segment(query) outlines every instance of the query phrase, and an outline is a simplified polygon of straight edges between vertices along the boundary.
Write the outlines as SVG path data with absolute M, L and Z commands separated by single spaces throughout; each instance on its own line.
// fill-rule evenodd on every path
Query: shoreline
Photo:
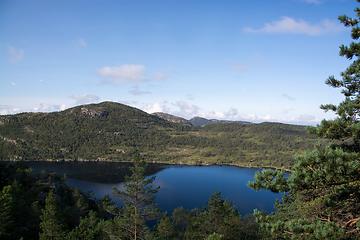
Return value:
M 148 161 L 150 162 L 145 162 L 148 163 L 160 164 L 169 165 L 175 165 L 196 166 L 232 166 L 246 168 L 253 168 L 266 169 L 281 170 L 285 170 L 285 172 L 293 173 L 292 172 L 292 170 L 287 168 L 281 168 L 273 166 L 247 166 L 235 164 L 191 164 L 179 162 L 180 163 L 172 163 L 156 161 Z M 82 160 L 84 159 L 78 160 L 64 160 L 66 159 L 60 160 L 50 160 L 52 159 L 46 160 L 21 160 L 15 159 L 13 160 L 7 160 L 9 161 L 4 160 L 0 160 L 0 162 L 17 162 L 21 161 L 26 162 L 92 162 L 113 163 L 130 163 L 133 161 L 119 161 L 117 162 L 113 161 L 93 160 Z

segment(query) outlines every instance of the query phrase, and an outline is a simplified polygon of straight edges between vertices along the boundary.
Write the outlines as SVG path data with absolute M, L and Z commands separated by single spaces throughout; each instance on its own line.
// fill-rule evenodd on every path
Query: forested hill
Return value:
M 181 124 L 173 123 L 135 108 L 112 102 L 105 102 L 98 104 L 82 105 L 59 112 L 47 113 L 25 113 L 0 116 L 0 160 L 67 160 L 130 161 L 137 150 L 150 162 L 178 163 L 187 164 L 234 164 L 244 166 L 288 166 L 293 164 L 293 154 L 302 152 L 307 149 L 312 149 L 317 137 L 308 134 L 303 126 L 274 123 L 248 124 L 231 123 L 225 124 L 212 124 L 204 127 L 186 126 Z
M 229 121 L 225 120 L 209 119 L 199 117 L 195 117 L 189 120 L 193 126 L 197 126 L 201 127 L 205 126 L 209 124 L 224 123 L 238 123 L 247 124 L 251 124 L 251 122 L 243 121 Z

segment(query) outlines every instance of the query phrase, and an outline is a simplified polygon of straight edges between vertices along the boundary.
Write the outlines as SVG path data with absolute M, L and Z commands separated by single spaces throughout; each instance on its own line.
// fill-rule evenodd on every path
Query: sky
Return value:
M 331 112 L 326 113 L 318 107 L 322 104 L 339 104 L 344 98 L 340 89 L 334 89 L 324 83 L 331 74 L 341 79 L 340 74 L 351 64 L 351 60 L 339 56 L 339 46 L 351 44 L 350 28 L 346 28 L 336 19 L 343 14 L 355 17 L 354 9 L 360 5 L 354 0 L 148 0 L 45 0 L 10 1 L 0 0 L 0 114 L 4 115 L 25 112 L 46 112 L 61 111 L 78 105 L 111 101 L 128 105 L 150 113 L 163 112 L 188 119 L 197 116 L 205 118 L 256 122 L 276 122 L 306 125 L 317 125 L 324 119 L 333 119 L 337 116 Z

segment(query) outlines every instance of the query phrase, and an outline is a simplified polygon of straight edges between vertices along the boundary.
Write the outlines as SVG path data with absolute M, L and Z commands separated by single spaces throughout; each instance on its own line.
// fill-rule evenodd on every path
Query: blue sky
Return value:
M 337 104 L 344 98 L 339 89 L 333 89 L 324 83 L 331 74 L 337 77 L 351 62 L 338 54 L 340 45 L 351 43 L 350 30 L 341 25 L 337 19 L 339 15 L 345 14 L 355 17 L 354 10 L 358 5 L 355 0 L 235 0 L 126 0 L 82 1 L 78 0 L 26 1 L 2 1 L 0 3 L 0 115 L 24 112 L 43 112 L 58 111 L 78 105 L 106 101 L 114 101 L 138 108 L 148 112 L 164 112 L 189 119 L 195 116 L 210 118 L 262 122 L 266 121 L 296 124 L 317 124 L 323 119 L 333 119 L 335 115 L 320 109 L 319 105 L 330 103 Z

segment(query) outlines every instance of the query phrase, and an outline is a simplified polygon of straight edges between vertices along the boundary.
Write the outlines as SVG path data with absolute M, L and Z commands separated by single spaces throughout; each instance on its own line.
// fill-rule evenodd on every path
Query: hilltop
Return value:
M 155 115 L 149 114 L 138 109 L 114 102 L 101 102 L 103 103 L 77 106 L 60 112 L 44 113 L 25 113 L 0 116 L 0 160 L 22 160 L 108 161 L 130 161 L 134 153 L 138 151 L 150 162 L 176 163 L 187 164 L 231 164 L 245 166 L 272 166 L 277 167 L 293 165 L 293 155 L 313 148 L 313 143 L 319 138 L 308 134 L 303 126 L 275 123 L 246 124 L 242 123 L 210 124 L 203 127 L 190 126 L 171 122 Z
M 205 118 L 199 117 L 195 117 L 189 120 L 193 126 L 196 126 L 201 127 L 205 126 L 209 124 L 224 123 L 234 123 L 247 124 L 251 124 L 251 122 L 243 121 L 234 121 L 224 120 L 210 119 L 210 120 Z
M 179 117 L 169 114 L 160 112 L 152 113 L 152 115 L 154 115 L 164 119 L 170 122 L 177 123 L 189 126 L 193 126 L 193 124 L 189 121 L 183 118 Z

